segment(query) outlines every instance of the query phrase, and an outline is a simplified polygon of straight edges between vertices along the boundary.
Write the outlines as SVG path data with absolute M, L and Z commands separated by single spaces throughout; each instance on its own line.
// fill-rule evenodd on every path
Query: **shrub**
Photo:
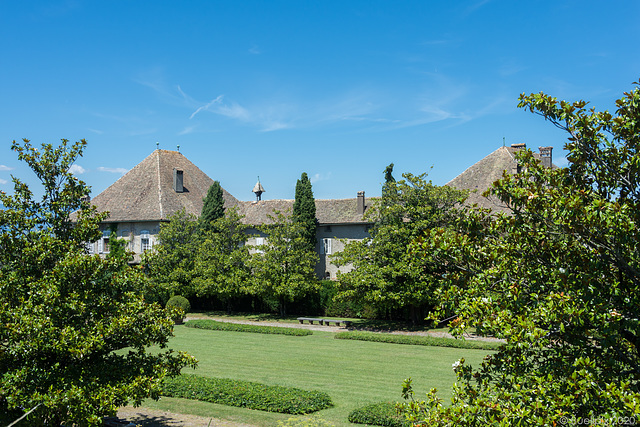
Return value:
M 187 327 L 211 330 L 226 331 L 247 332 L 269 334 L 278 334 L 296 336 L 302 336 L 313 335 L 312 331 L 305 329 L 282 327 L 240 324 L 203 319 L 199 319 L 197 320 L 191 320 L 185 324 Z
M 251 409 L 297 415 L 306 414 L 327 408 L 333 405 L 329 395 L 323 392 L 315 391 L 307 391 L 295 388 L 279 386 L 271 386 L 258 383 L 227 379 L 211 378 L 184 374 L 177 377 L 166 379 L 162 395 L 173 397 L 191 399 L 232 406 L 243 407 Z
M 441 338 L 429 336 L 413 335 L 404 335 L 353 331 L 336 333 L 334 339 L 346 339 L 368 341 L 400 344 L 413 345 L 434 346 L 471 349 L 496 350 L 503 344 L 500 342 L 482 341 L 476 340 L 476 341 L 448 338 Z
M 382 402 L 355 409 L 349 414 L 348 419 L 351 423 L 366 424 L 393 427 L 404 427 L 409 425 L 404 416 L 399 414 L 396 408 L 396 403 L 390 402 Z
M 182 296 L 172 296 L 168 301 L 166 305 L 167 309 L 173 307 L 178 309 L 182 312 L 179 314 L 174 314 L 174 320 L 176 324 L 181 324 L 184 319 L 185 315 L 190 311 L 191 307 L 188 299 Z

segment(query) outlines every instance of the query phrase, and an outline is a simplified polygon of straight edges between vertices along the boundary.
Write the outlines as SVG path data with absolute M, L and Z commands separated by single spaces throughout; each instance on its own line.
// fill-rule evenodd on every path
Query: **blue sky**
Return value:
M 266 191 L 262 199 L 293 198 L 296 181 L 304 171 L 311 177 L 316 198 L 348 198 L 365 189 L 367 196 L 379 195 L 385 165 L 395 163 L 395 174 L 428 172 L 432 182 L 442 185 L 505 143 L 525 142 L 529 147 L 554 146 L 554 162 L 563 164 L 565 135 L 537 116 L 516 108 L 518 94 L 542 91 L 565 100 L 585 99 L 598 109 L 614 110 L 614 101 L 640 77 L 639 1 L 386 1 L 49 1 L 1 1 L 0 9 L 0 189 L 11 193 L 11 174 L 34 184 L 35 180 L 10 150 L 11 140 L 28 138 L 35 144 L 85 138 L 90 144 L 74 170 L 98 194 L 157 148 L 179 150 L 238 199 L 253 200 L 252 189 L 259 175 Z

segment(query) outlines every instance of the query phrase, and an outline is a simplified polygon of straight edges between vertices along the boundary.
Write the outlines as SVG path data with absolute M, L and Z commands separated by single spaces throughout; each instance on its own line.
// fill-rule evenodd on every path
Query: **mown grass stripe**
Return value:
M 467 340 L 417 335 L 405 335 L 371 332 L 349 331 L 336 333 L 334 338 L 339 339 L 365 341 L 410 345 L 433 346 L 469 349 L 496 350 L 503 344 L 498 342 L 475 340 Z

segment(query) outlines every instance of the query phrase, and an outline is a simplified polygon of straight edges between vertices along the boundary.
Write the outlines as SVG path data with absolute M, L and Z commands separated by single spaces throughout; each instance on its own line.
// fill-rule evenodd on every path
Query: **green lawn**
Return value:
M 199 360 L 199 367 L 194 373 L 191 369 L 183 371 L 205 376 L 238 379 L 274 385 L 290 386 L 308 390 L 321 390 L 330 394 L 335 406 L 317 414 L 338 426 L 353 426 L 347 420 L 348 413 L 356 407 L 385 400 L 393 401 L 400 400 L 402 380 L 412 376 L 415 390 L 421 395 L 432 387 L 436 387 L 447 400 L 450 395 L 451 386 L 455 378 L 451 365 L 462 356 L 470 363 L 477 365 L 488 351 L 406 345 L 334 339 L 332 332 L 314 332 L 314 335 L 303 337 L 203 330 L 176 326 L 175 335 L 170 344 L 173 349 L 187 351 Z M 274 425 L 277 420 L 286 420 L 291 416 L 177 399 L 162 398 L 160 402 L 145 402 L 146 406 L 182 413 L 187 413 L 246 422 L 257 425 Z

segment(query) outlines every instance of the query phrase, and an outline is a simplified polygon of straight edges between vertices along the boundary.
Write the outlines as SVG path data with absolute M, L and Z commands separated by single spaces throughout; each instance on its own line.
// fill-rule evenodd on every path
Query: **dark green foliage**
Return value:
M 265 244 L 260 247 L 260 252 L 254 254 L 251 261 L 253 272 L 253 294 L 260 296 L 265 302 L 271 300 L 279 309 L 281 316 L 286 316 L 288 304 L 316 291 L 319 287 L 314 271 L 314 267 L 317 261 L 317 253 L 309 247 L 308 243 L 304 238 L 304 228 L 301 223 L 295 221 L 276 211 L 275 216 L 271 217 L 272 223 L 258 227 L 266 235 Z
M 427 336 L 378 333 L 371 332 L 349 331 L 336 333 L 334 339 L 346 339 L 389 343 L 411 345 L 434 346 L 457 348 L 495 350 L 499 349 L 502 343 L 476 340 L 468 340 Z
M 450 274 L 442 279 L 448 286 L 442 296 L 443 301 L 455 304 L 459 317 L 452 325 L 453 333 L 463 333 L 468 327 L 479 325 L 505 339 L 506 343 L 478 367 L 469 366 L 462 360 L 455 367 L 457 377 L 452 404 L 445 407 L 434 393 L 429 393 L 426 402 L 414 402 L 410 380 L 404 384 L 404 394 L 409 400 L 409 415 L 417 422 L 427 425 L 553 425 L 570 424 L 613 425 L 640 415 L 640 322 L 637 317 L 640 304 L 640 88 L 636 87 L 616 102 L 616 113 L 595 111 L 583 101 L 565 102 L 541 93 L 521 96 L 519 106 L 541 116 L 567 133 L 568 168 L 547 168 L 528 151 L 518 153 L 521 173 L 503 176 L 489 192 L 512 210 L 511 215 L 488 215 L 483 212 L 469 212 L 457 229 L 434 230 L 411 251 L 415 257 L 427 256 L 451 267 Z
M 177 295 L 179 296 L 174 296 L 169 299 L 166 305 L 167 309 L 174 308 L 178 310 L 174 315 L 174 321 L 177 323 L 181 323 L 183 320 L 186 314 L 190 311 L 191 307 L 189 300 L 187 298 Z
M 169 222 L 161 223 L 158 238 L 160 243 L 153 250 L 147 251 L 142 255 L 142 263 L 145 267 L 150 281 L 144 296 L 149 300 L 158 302 L 164 305 L 172 295 L 182 295 L 189 298 L 195 295 L 195 290 L 193 284 L 195 257 L 200 244 L 197 219 L 194 215 L 188 214 L 183 209 L 168 217 Z
M 405 419 L 404 415 L 399 415 L 398 411 L 396 408 L 397 404 L 392 402 L 383 402 L 369 405 L 354 410 L 349 414 L 348 419 L 351 423 L 366 424 L 390 427 L 406 427 L 410 425 Z
M 203 207 L 199 221 L 202 228 L 208 230 L 213 227 L 212 223 L 217 220 L 223 217 L 225 212 L 223 195 L 223 191 L 219 181 L 214 181 L 208 191 L 204 201 Z
M 385 176 L 385 181 L 382 188 L 382 198 L 388 198 L 393 195 L 396 191 L 395 184 L 396 181 L 392 174 L 393 172 L 394 164 L 392 163 L 385 168 L 384 174 Z
M 321 410 L 332 406 L 331 398 L 325 393 L 317 391 L 307 391 L 289 387 L 277 386 L 271 386 L 258 383 L 226 379 L 210 378 L 184 374 L 178 377 L 166 379 L 162 395 L 166 396 L 191 399 L 226 405 L 241 407 L 257 410 L 290 414 L 306 414 Z
M 333 262 L 341 266 L 349 265 L 353 269 L 345 273 L 337 273 L 340 286 L 339 299 L 358 302 L 379 313 L 407 311 L 413 323 L 421 323 L 437 300 L 433 295 L 441 285 L 440 276 L 446 272 L 448 265 L 434 261 L 428 256 L 417 257 L 407 251 L 407 247 L 429 230 L 445 226 L 453 222 L 458 215 L 457 205 L 465 198 L 465 192 L 446 186 L 437 186 L 425 180 L 425 174 L 417 176 L 406 173 L 401 181 L 390 181 L 385 184 L 387 189 L 383 197 L 375 202 L 369 214 L 376 222 L 371 232 L 372 238 L 347 243 L 344 250 L 333 255 Z
M 0 191 L 0 203 L 5 206 L 0 212 L 0 360 L 0 413 L 34 410 L 20 425 L 102 425 L 102 416 L 129 402 L 139 403 L 147 397 L 158 398 L 162 377 L 178 374 L 182 366 L 195 364 L 195 360 L 186 354 L 164 350 L 172 333 L 173 323 L 167 310 L 145 302 L 142 296 L 144 278 L 138 268 L 129 268 L 125 256 L 111 256 L 107 259 L 86 254 L 85 244 L 100 238 L 99 223 L 107 218 L 107 213 L 100 214 L 81 198 L 89 194 L 89 188 L 70 173 L 69 168 L 82 153 L 87 143 L 83 140 L 70 146 L 65 139 L 58 148 L 44 143 L 39 150 L 25 140 L 23 144 L 13 143 L 12 148 L 35 173 L 43 187 L 43 197 L 36 201 L 28 186 L 15 177 L 13 196 Z M 146 351 L 151 345 L 156 348 L 153 353 Z
M 307 329 L 281 327 L 254 325 L 239 324 L 227 322 L 221 322 L 205 319 L 197 319 L 188 321 L 185 325 L 188 327 L 208 330 L 223 331 L 248 332 L 254 333 L 271 334 L 277 334 L 295 336 L 304 336 L 311 335 L 314 333 Z
M 227 313 L 231 312 L 234 303 L 250 293 L 251 270 L 249 264 L 250 256 L 249 249 L 245 244 L 248 237 L 246 232 L 247 226 L 242 223 L 242 218 L 235 207 L 228 210 L 223 217 L 217 219 L 211 223 L 211 229 L 205 230 L 196 254 L 192 255 L 195 259 L 195 272 L 193 282 L 197 297 L 212 297 L 220 300 L 226 304 Z
M 117 224 L 113 224 L 109 227 L 111 232 L 109 238 L 109 253 L 107 254 L 107 258 L 114 258 L 127 260 L 131 260 L 131 255 L 126 249 L 128 241 L 117 237 Z
M 296 183 L 295 196 L 292 213 L 293 221 L 301 224 L 303 229 L 302 234 L 303 239 L 308 242 L 310 250 L 315 250 L 316 244 L 316 234 L 317 224 L 315 200 L 313 195 L 312 186 L 305 171 Z

